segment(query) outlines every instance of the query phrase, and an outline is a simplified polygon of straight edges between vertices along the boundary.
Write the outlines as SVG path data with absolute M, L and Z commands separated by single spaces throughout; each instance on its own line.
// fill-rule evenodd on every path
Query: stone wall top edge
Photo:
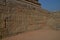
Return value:
M 40 6 L 42 6 L 35 3 L 24 0 L 7 0 L 7 2 L 17 2 L 17 3 L 21 2 L 24 3 L 22 2 L 29 4 L 39 7 Z

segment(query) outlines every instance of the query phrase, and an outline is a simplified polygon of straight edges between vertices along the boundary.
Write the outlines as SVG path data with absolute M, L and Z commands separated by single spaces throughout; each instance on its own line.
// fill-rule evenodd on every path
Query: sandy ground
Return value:
M 8 37 L 1 40 L 60 40 L 60 31 L 52 30 L 37 30 L 35 31 L 26 32 L 21 34 L 20 34 L 10 37 Z

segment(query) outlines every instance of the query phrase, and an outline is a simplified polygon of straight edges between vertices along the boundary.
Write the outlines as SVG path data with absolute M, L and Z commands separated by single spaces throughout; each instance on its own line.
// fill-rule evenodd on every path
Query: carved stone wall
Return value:
M 53 20 L 50 20 L 50 21 L 51 28 L 58 30 L 60 30 L 60 12 L 54 12 L 51 14 L 49 14 L 53 17 L 51 19 Z
M 45 14 L 41 12 L 41 6 L 26 1 L 17 1 L 17 0 L 14 0 L 12 1 L 12 0 L 8 0 L 6 1 L 6 4 L 3 5 L 0 5 L 0 7 L 2 7 L 3 11 L 1 10 L 2 13 L 1 13 L 1 30 L 3 30 L 3 31 L 1 31 L 2 32 L 2 36 L 8 36 L 13 34 L 16 34 L 21 32 L 30 31 L 32 30 L 40 29 L 47 26 L 46 24 L 46 22 L 48 18 L 48 14 L 47 13 Z M 1 9 L 1 8 L 0 9 Z

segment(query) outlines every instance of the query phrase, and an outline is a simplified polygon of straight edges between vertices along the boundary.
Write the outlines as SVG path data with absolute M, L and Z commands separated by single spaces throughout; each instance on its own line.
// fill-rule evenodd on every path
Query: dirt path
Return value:
M 60 31 L 50 30 L 38 30 L 34 31 L 27 32 L 20 34 L 10 37 L 3 39 L 4 40 L 60 40 Z

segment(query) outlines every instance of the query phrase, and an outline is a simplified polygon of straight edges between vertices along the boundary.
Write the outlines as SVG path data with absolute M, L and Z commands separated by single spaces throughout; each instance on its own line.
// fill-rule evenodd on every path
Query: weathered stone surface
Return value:
M 4 5 L 0 5 L 0 7 L 1 13 L 0 11 L 1 15 L 0 18 L 1 16 L 0 21 L 1 24 L 0 25 L 1 25 L 0 28 L 2 31 L 1 30 L 0 32 L 2 32 L 2 35 L 0 36 L 8 36 L 19 33 L 23 32 L 28 31 L 39 29 L 46 28 L 53 28 L 51 27 L 58 26 L 59 28 L 60 25 L 58 23 L 55 25 L 56 20 L 55 20 L 53 15 L 51 18 L 51 14 L 48 14 L 49 12 L 41 8 L 41 5 L 39 5 L 32 3 L 28 1 L 26 1 L 18 0 L 20 1 L 16 0 L 7 0 L 6 5 L 2 6 Z M 57 21 L 59 20 L 58 18 Z M 60 17 L 60 16 L 59 15 L 59 17 Z M 59 22 L 60 24 L 60 21 Z M 54 25 L 55 26 L 53 26 L 53 25 Z
M 55 27 L 54 28 L 58 30 L 60 30 L 60 12 L 55 12 L 57 13 L 53 13 L 53 18 L 55 21 L 54 25 Z
M 60 30 L 60 12 L 54 12 L 50 14 L 50 17 L 47 22 L 47 25 L 51 27 L 50 28 L 57 30 Z

